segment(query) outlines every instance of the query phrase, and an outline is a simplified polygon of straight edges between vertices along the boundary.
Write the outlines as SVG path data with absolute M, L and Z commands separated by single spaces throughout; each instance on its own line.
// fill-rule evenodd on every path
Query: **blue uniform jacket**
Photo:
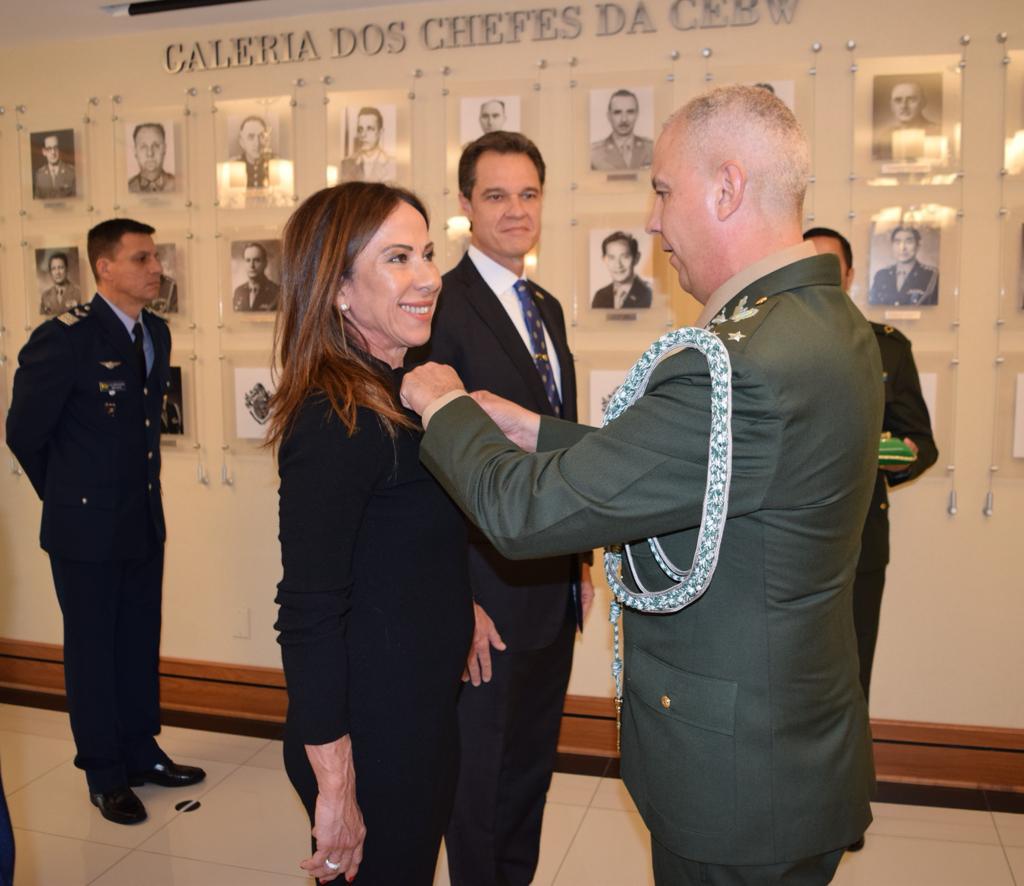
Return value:
M 166 537 L 160 487 L 160 418 L 162 401 L 170 383 L 170 333 L 166 322 L 147 310 L 141 315 L 154 344 L 154 362 L 144 384 L 139 378 L 132 338 L 106 302 L 97 294 L 89 305 L 78 306 L 38 326 L 20 353 L 7 425 L 8 443 L 43 502 L 40 542 L 52 556 L 92 562 L 139 556 Z

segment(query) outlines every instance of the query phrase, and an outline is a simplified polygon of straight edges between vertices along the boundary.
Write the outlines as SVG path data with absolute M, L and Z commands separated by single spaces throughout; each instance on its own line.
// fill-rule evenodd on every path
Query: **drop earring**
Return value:
M 340 312 L 344 313 L 348 311 L 350 306 L 346 303 L 340 303 L 338 307 L 339 307 Z

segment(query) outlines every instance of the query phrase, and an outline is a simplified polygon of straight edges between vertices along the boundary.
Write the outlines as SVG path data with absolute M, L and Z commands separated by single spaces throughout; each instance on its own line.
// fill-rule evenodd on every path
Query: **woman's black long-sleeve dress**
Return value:
M 304 746 L 328 743 L 351 733 L 358 799 L 367 829 L 363 860 L 356 879 L 363 886 L 430 886 L 441 841 L 449 817 L 457 772 L 458 746 L 455 703 L 473 629 L 473 615 L 467 575 L 465 525 L 456 507 L 419 462 L 419 433 L 401 429 L 393 440 L 382 428 L 374 411 L 359 409 L 357 431 L 351 438 L 322 395 L 308 398 L 279 452 L 280 520 L 283 578 L 279 586 L 279 634 L 289 699 L 284 751 L 287 772 L 312 820 L 318 788 Z

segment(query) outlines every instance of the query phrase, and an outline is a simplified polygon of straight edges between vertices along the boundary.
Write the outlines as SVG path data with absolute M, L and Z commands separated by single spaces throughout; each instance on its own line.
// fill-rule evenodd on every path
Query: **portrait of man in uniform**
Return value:
M 464 145 L 483 134 L 495 131 L 521 132 L 521 104 L 519 95 L 466 96 L 460 99 L 459 131 L 460 143 Z
M 649 87 L 633 89 L 592 90 L 590 94 L 590 168 L 595 171 L 641 170 L 650 168 L 653 157 L 653 90 Z
M 942 76 L 939 72 L 903 75 L 880 75 L 873 79 L 873 159 L 915 161 L 927 157 L 924 137 L 942 135 Z
M 395 130 L 396 110 L 394 105 L 383 105 L 379 107 L 369 106 L 346 109 L 344 143 L 347 147 L 346 155 L 340 163 L 340 181 L 394 182 L 397 178 L 397 166 L 394 155 L 396 134 Z
M 233 292 L 232 307 L 235 312 L 272 312 L 276 310 L 280 294 L 280 283 L 271 277 L 279 277 L 281 246 L 279 240 L 234 241 L 231 245 L 231 260 Z
M 132 194 L 173 192 L 177 189 L 174 171 L 174 125 L 155 121 L 136 123 L 126 125 L 128 189 Z
M 81 303 L 82 294 L 79 282 L 79 256 L 77 247 L 63 247 L 54 249 L 35 249 L 36 269 L 40 300 L 39 313 L 44 316 L 56 316 Z
M 609 281 L 593 292 L 591 308 L 623 310 L 650 308 L 652 300 L 652 289 L 650 284 L 638 275 L 638 265 L 642 255 L 637 235 L 621 230 L 615 230 L 600 239 L 600 260 Z M 645 250 L 649 248 L 649 236 L 641 234 L 645 240 Z
M 239 151 L 229 158 L 235 162 L 241 161 L 245 163 L 246 171 L 246 189 L 265 189 L 271 187 L 270 168 L 270 161 L 276 158 L 271 146 L 271 130 L 265 118 L 258 115 L 249 115 L 242 120 L 235 139 Z
M 871 286 L 868 300 L 870 305 L 903 306 L 933 306 L 939 302 L 939 275 L 938 266 L 941 231 L 938 226 L 919 224 L 901 223 L 893 227 L 880 230 L 876 225 L 872 235 L 871 262 Z
M 161 243 L 156 246 L 158 258 L 162 267 L 159 296 L 151 303 L 151 309 L 162 315 L 177 314 L 179 310 L 179 275 L 176 244 L 172 243 Z
M 170 383 L 166 389 L 161 412 L 161 435 L 176 435 L 180 436 L 186 433 L 184 418 L 182 380 L 181 366 L 170 366 Z
M 77 193 L 76 171 L 74 166 L 76 150 L 74 129 L 59 130 L 35 133 L 30 134 L 30 144 L 32 149 L 33 167 L 32 179 L 34 199 L 45 200 L 57 200 L 74 197 Z

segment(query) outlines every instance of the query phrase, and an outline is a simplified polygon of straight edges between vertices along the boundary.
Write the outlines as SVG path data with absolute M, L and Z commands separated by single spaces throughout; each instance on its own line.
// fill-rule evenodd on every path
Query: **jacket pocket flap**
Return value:
M 700 728 L 727 735 L 733 735 L 735 726 L 735 709 L 738 687 L 735 682 L 700 675 L 678 669 L 638 648 L 634 648 L 625 669 L 627 685 L 636 698 L 667 716 Z

